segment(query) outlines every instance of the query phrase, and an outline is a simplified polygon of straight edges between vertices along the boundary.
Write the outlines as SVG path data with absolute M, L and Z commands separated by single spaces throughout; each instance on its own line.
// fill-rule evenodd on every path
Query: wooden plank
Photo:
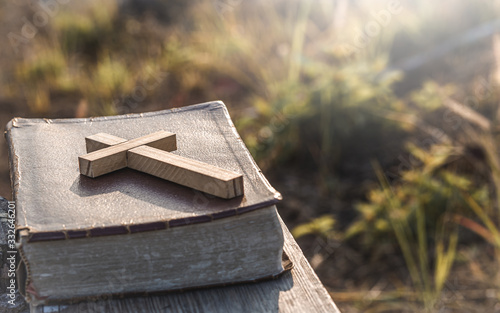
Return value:
M 243 194 L 243 176 L 238 173 L 220 168 L 209 164 L 177 155 L 154 148 L 146 146 L 141 146 L 128 151 L 128 167 L 137 170 L 189 187 L 216 196 L 227 199 L 233 198 Z
M 176 150 L 176 136 L 172 133 L 164 131 L 160 131 L 145 136 L 134 139 L 86 154 L 86 155 L 79 157 L 80 173 L 93 178 L 127 167 L 127 151 L 142 145 L 147 145 L 156 148 L 168 151 Z
M 277 279 L 262 282 L 173 293 L 162 295 L 93 301 L 70 305 L 30 307 L 32 313 L 58 312 L 63 313 L 123 313 L 228 313 L 241 312 L 256 313 L 261 312 L 300 313 L 336 313 L 340 312 L 308 263 L 301 250 L 280 218 L 285 240 L 284 249 L 294 264 L 294 268 Z

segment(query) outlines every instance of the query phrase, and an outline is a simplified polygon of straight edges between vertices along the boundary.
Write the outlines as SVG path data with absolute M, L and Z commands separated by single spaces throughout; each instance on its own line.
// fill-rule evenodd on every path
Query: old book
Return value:
M 12 182 L 17 209 L 16 226 L 18 248 L 23 260 L 19 270 L 19 288 L 31 305 L 69 302 L 118 295 L 144 294 L 260 280 L 275 277 L 291 267 L 283 255 L 283 235 L 275 205 L 282 197 L 272 188 L 260 171 L 238 135 L 222 102 L 211 102 L 183 108 L 150 113 L 83 119 L 13 119 L 7 126 L 6 137 L 9 146 Z M 107 137 L 118 141 L 131 140 L 160 131 L 172 132 L 176 135 L 177 150 L 168 153 L 175 155 L 173 159 L 186 158 L 228 171 L 241 174 L 244 194 L 224 199 L 173 182 L 140 171 L 144 166 L 127 167 L 93 178 L 80 174 L 78 158 L 87 153 L 85 138 Z

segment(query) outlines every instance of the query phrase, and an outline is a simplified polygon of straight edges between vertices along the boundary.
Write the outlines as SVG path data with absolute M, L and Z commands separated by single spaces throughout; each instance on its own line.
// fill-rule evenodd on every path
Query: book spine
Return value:
M 29 302 L 31 298 L 26 294 L 30 281 L 30 277 L 29 264 L 24 253 L 20 238 L 20 232 L 22 231 L 27 232 L 26 227 L 20 226 L 19 219 L 19 206 L 16 212 L 15 221 L 16 243 L 16 248 L 19 253 L 21 260 L 16 272 L 16 276 L 18 289 L 21 295 Z M 12 191 L 12 198 L 17 204 L 17 197 L 20 183 L 20 179 L 18 163 L 18 157 L 16 153 L 12 138 L 12 129 L 18 127 L 16 117 L 6 124 L 5 137 L 8 148 L 8 152 L 10 176 Z
M 8 154 L 9 162 L 10 176 L 12 191 L 12 199 L 16 200 L 17 191 L 19 186 L 18 158 L 15 152 L 12 140 L 12 128 L 17 127 L 16 123 L 16 119 L 13 119 L 6 124 L 5 137 L 8 147 Z

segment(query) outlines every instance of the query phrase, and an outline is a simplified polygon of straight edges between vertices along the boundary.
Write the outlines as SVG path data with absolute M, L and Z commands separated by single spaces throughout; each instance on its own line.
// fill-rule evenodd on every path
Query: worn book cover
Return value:
M 44 295 L 37 289 L 37 283 L 30 273 L 38 264 L 30 264 L 29 246 L 40 242 L 54 248 L 52 243 L 61 242 L 72 247 L 74 242 L 90 239 L 117 238 L 145 233 L 151 233 L 203 224 L 209 225 L 218 221 L 238 217 L 272 207 L 281 199 L 280 194 L 272 188 L 257 166 L 238 134 L 223 103 L 218 101 L 158 112 L 82 119 L 62 119 L 56 120 L 15 118 L 7 125 L 6 136 L 9 147 L 13 197 L 17 204 L 16 230 L 18 238 L 18 247 L 25 264 L 25 280 L 20 288 L 30 297 L 43 299 Z M 244 195 L 229 199 L 223 199 L 137 171 L 125 168 L 96 178 L 91 178 L 80 174 L 77 157 L 86 154 L 85 138 L 101 132 L 129 140 L 162 130 L 175 133 L 177 137 L 177 150 L 172 153 L 242 174 L 244 179 Z M 147 247 L 129 247 L 122 247 L 131 251 L 143 249 L 147 252 Z M 254 234 L 248 233 L 245 240 L 252 241 Z M 38 268 L 39 276 L 43 276 L 43 268 Z M 149 251 L 150 258 L 155 252 Z M 159 290 L 169 288 L 159 286 Z M 132 290 L 139 293 L 144 290 Z M 246 266 L 240 263 L 239 268 Z

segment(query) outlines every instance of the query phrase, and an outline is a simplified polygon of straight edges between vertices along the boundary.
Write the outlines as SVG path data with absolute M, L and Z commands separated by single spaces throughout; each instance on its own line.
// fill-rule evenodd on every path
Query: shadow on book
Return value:
M 80 197 L 91 197 L 106 194 L 111 194 L 117 192 L 148 203 L 158 208 L 165 207 L 165 202 L 169 203 L 168 209 L 178 211 L 185 213 L 198 213 L 200 210 L 200 206 L 211 209 L 215 212 L 228 207 L 244 207 L 247 202 L 245 196 L 241 196 L 230 199 L 222 199 L 172 182 L 130 169 L 125 168 L 102 176 L 97 178 L 90 178 L 80 174 L 73 182 L 69 190 Z

